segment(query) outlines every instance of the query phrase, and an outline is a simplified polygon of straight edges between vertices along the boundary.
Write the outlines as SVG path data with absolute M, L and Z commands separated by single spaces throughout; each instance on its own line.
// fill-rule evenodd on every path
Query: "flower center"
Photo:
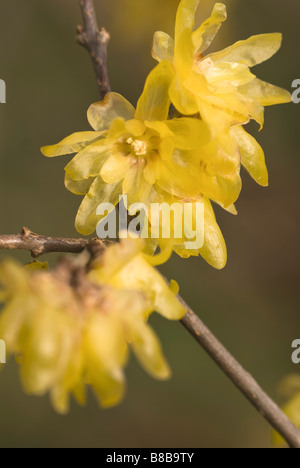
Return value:
M 147 154 L 147 144 L 145 141 L 141 140 L 135 140 L 131 137 L 126 140 L 127 145 L 128 143 L 130 146 L 131 144 L 132 150 L 137 156 L 142 156 Z
M 203 59 L 195 61 L 195 66 L 197 73 L 205 75 L 209 73 L 214 67 L 214 63 L 212 59 L 208 57 Z

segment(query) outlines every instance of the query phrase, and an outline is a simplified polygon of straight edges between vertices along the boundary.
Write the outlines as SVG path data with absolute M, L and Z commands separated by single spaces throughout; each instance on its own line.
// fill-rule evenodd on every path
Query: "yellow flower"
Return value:
M 287 91 L 259 80 L 250 72 L 250 68 L 265 61 L 274 55 L 280 49 L 282 38 L 281 34 L 264 34 L 251 37 L 247 40 L 241 41 L 219 52 L 203 55 L 212 42 L 223 22 L 227 19 L 226 6 L 221 3 L 216 3 L 211 16 L 194 32 L 194 17 L 200 0 L 181 0 L 178 10 L 175 29 L 175 41 L 165 33 L 157 32 L 154 37 L 153 56 L 159 61 L 170 61 L 174 66 L 174 75 L 169 92 L 171 100 L 177 109 L 184 115 L 191 115 L 200 112 L 201 118 L 215 128 L 225 128 L 229 125 L 244 124 L 251 119 L 256 120 L 262 127 L 264 120 L 264 106 L 282 103 L 291 102 L 291 96 Z
M 88 111 L 88 119 L 95 132 L 76 133 L 56 145 L 42 148 L 43 154 L 49 157 L 80 151 L 66 167 L 66 187 L 74 193 L 86 195 L 77 215 L 76 229 L 85 236 L 94 232 L 100 217 L 96 215 L 97 206 L 102 203 L 118 204 L 120 195 L 127 195 L 129 204 L 138 202 L 145 203 L 149 197 L 153 186 L 159 187 L 178 197 L 189 197 L 199 195 L 201 188 L 200 177 L 204 171 L 199 162 L 210 157 L 200 150 L 210 142 L 210 133 L 206 125 L 198 119 L 188 118 L 168 120 L 170 102 L 168 91 L 173 73 L 171 64 L 165 62 L 151 72 L 146 82 L 145 88 L 135 111 L 131 104 L 118 94 L 110 92 L 103 101 L 92 105 Z
M 186 311 L 159 273 L 150 266 L 142 253 L 144 246 L 142 239 L 131 240 L 108 248 L 99 265 L 86 276 L 85 269 L 69 262 L 60 264 L 52 273 L 35 268 L 25 269 L 10 259 L 0 265 L 1 302 L 5 305 L 0 315 L 0 337 L 5 341 L 8 352 L 18 357 L 24 389 L 28 394 L 43 395 L 49 391 L 54 408 L 61 413 L 68 412 L 71 393 L 81 405 L 85 403 L 85 385 L 91 385 L 101 406 L 108 407 L 118 404 L 124 396 L 125 386 L 124 368 L 128 360 L 129 348 L 133 351 L 144 368 L 153 378 L 164 379 L 170 377 L 170 369 L 163 355 L 159 341 L 151 327 L 147 323 L 148 316 L 155 310 L 169 320 L 180 320 Z
M 290 102 L 292 97 L 287 91 L 260 80 L 250 71 L 252 67 L 265 61 L 274 55 L 280 49 L 282 38 L 281 34 L 265 34 L 254 36 L 239 42 L 219 52 L 204 55 L 223 23 L 227 18 L 226 6 L 221 3 L 216 3 L 211 16 L 198 29 L 194 30 L 194 17 L 200 0 L 181 0 L 178 10 L 175 29 L 175 42 L 168 34 L 161 32 L 155 33 L 152 53 L 154 58 L 163 63 L 168 62 L 173 64 L 173 78 L 169 90 L 170 99 L 178 111 L 184 115 L 200 114 L 202 120 L 206 122 L 210 127 L 218 141 L 220 134 L 228 131 L 241 151 L 242 163 L 258 183 L 264 186 L 268 185 L 268 175 L 263 151 L 256 141 L 241 126 L 253 119 L 258 122 L 262 129 L 264 122 L 264 106 Z M 222 142 L 218 142 L 218 146 L 222 147 Z

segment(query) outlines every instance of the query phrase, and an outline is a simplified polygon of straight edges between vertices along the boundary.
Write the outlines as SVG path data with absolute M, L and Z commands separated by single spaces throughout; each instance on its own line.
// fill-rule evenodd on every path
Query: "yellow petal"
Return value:
M 167 61 L 163 61 L 153 69 L 147 78 L 144 90 L 138 102 L 135 117 L 135 119 L 143 121 L 148 120 L 167 120 L 170 106 L 170 101 L 168 91 L 174 75 L 174 70 L 172 64 Z
M 72 193 L 78 195 L 86 195 L 89 191 L 91 186 L 95 179 L 96 178 L 92 178 L 81 180 L 73 180 L 70 175 L 67 172 L 65 175 L 65 187 Z
M 119 94 L 115 93 L 107 93 L 105 97 L 102 101 L 92 104 L 88 110 L 87 116 L 90 124 L 94 130 L 100 131 L 108 129 L 112 121 L 117 117 L 121 117 L 125 120 L 129 120 L 133 118 L 135 110 L 133 106 L 123 97 Z
M 115 206 L 119 201 L 119 196 L 121 193 L 121 183 L 111 184 L 105 184 L 100 176 L 95 179 L 95 180 L 91 186 L 89 193 L 85 197 L 78 211 L 76 218 L 75 225 L 78 232 L 84 235 L 89 235 L 94 232 L 98 223 L 103 217 L 97 215 L 96 212 L 100 203 L 110 203 Z
M 109 184 L 118 182 L 123 180 L 127 173 L 130 169 L 131 162 L 129 157 L 125 157 L 121 155 L 117 154 L 112 154 L 114 155 L 110 156 L 104 164 L 101 170 L 101 176 L 104 181 Z
M 133 136 L 136 137 L 140 137 L 145 133 L 146 129 L 145 123 L 139 120 L 134 119 L 126 122 L 125 125 L 126 130 Z
M 195 99 L 193 93 L 183 86 L 178 77 L 174 77 L 169 90 L 169 94 L 171 101 L 177 110 L 183 115 L 196 115 L 199 111 L 198 106 Z
M 157 379 L 165 380 L 169 378 L 171 374 L 170 368 L 163 355 L 160 343 L 157 337 L 151 328 L 141 320 L 132 320 L 129 330 L 131 346 L 138 360 L 148 373 L 153 377 Z
M 260 80 L 258 79 L 254 79 L 249 83 L 239 88 L 239 92 L 246 95 L 252 99 L 258 102 L 263 106 L 267 106 L 291 102 L 292 98 L 291 94 L 287 91 L 281 88 Z
M 203 200 L 205 206 L 204 217 L 205 215 L 204 238 L 204 244 L 202 248 L 198 250 L 188 250 L 182 245 L 177 245 L 174 250 L 177 254 L 184 258 L 188 258 L 191 256 L 198 256 L 199 254 L 213 267 L 217 269 L 222 269 L 226 266 L 227 260 L 227 248 L 221 231 L 216 221 L 213 209 L 209 200 L 204 197 Z
M 166 33 L 159 31 L 154 34 L 152 50 L 152 54 L 153 58 L 160 62 L 164 60 L 167 60 L 171 62 L 173 61 L 174 53 L 174 40 Z
M 238 126 L 231 127 L 231 133 L 234 137 L 239 147 L 241 155 L 242 164 L 247 170 L 256 182 L 262 186 L 268 186 L 268 171 L 266 165 L 264 151 L 255 139 L 245 131 L 242 127 Z
M 264 34 L 252 36 L 246 40 L 240 41 L 229 47 L 217 53 L 210 54 L 210 57 L 213 61 L 242 63 L 247 65 L 248 67 L 252 67 L 269 59 L 280 49 L 282 41 L 282 35 L 279 33 L 271 33 L 269 34 Z
M 179 119 L 173 119 L 166 122 L 166 124 L 173 134 L 173 143 L 175 148 L 187 150 L 197 149 L 201 148 L 209 142 L 211 138 L 211 135 L 208 126 L 204 122 L 197 119 L 187 118 L 181 118 Z
M 127 359 L 127 346 L 125 341 L 121 323 L 117 320 L 110 316 L 100 315 L 94 314 L 87 326 L 84 338 L 84 346 L 87 371 L 87 379 L 93 388 L 101 406 L 108 407 L 114 406 L 120 402 L 124 395 L 125 387 L 125 380 L 122 368 Z
M 95 177 L 99 175 L 103 164 L 110 155 L 109 148 L 107 145 L 106 140 L 102 140 L 92 144 L 87 147 L 78 153 L 72 160 L 65 168 L 65 170 L 70 176 L 74 180 L 79 180 L 88 179 L 91 177 Z
M 210 46 L 218 32 L 222 24 L 227 18 L 227 14 L 226 5 L 217 2 L 214 6 L 213 11 L 211 15 L 193 34 L 193 41 L 195 49 L 200 55 Z
M 179 40 L 182 33 L 188 29 L 192 30 L 194 26 L 195 20 L 195 16 L 200 0 L 181 0 L 177 12 L 175 30 L 175 41 Z
M 226 208 L 235 203 L 239 196 L 241 191 L 242 185 L 241 179 L 238 171 L 231 175 L 220 177 L 222 176 L 211 176 L 205 172 L 201 171 L 198 177 L 199 183 L 199 188 L 202 193 L 209 198 L 221 204 Z
M 55 145 L 42 147 L 41 150 L 42 154 L 48 157 L 54 157 L 79 152 L 87 146 L 104 136 L 104 132 L 92 132 L 83 132 L 75 133 L 69 136 L 64 139 L 59 143 Z
M 199 195 L 201 187 L 195 175 L 195 164 L 188 163 L 184 165 L 177 164 L 172 161 L 165 161 L 160 161 L 156 182 L 159 187 L 172 195 L 182 198 L 190 198 Z M 178 162 L 181 158 L 181 153 L 178 149 L 175 153 Z
M 171 291 L 163 277 L 141 256 L 139 256 L 132 261 L 119 272 L 114 279 L 114 284 L 125 285 L 130 288 L 143 292 L 151 300 L 152 310 L 154 310 L 169 320 L 179 320 L 185 315 L 186 311 L 182 305 Z
M 144 175 L 144 163 L 141 161 L 137 161 L 137 163 L 128 170 L 124 178 L 122 191 L 123 195 L 127 195 L 129 205 L 136 203 L 146 203 L 152 187 L 151 183 L 149 183 L 149 176 L 147 181 Z

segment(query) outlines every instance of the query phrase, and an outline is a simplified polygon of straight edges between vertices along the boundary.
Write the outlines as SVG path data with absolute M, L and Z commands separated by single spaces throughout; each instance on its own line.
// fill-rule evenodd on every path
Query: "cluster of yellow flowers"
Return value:
M 194 31 L 194 16 L 200 0 L 181 0 L 178 10 L 175 29 L 175 40 L 165 33 L 157 32 L 154 37 L 152 55 L 160 63 L 149 75 L 136 109 L 123 97 L 115 93 L 109 93 L 103 101 L 92 105 L 88 111 L 88 120 L 94 131 L 73 134 L 56 145 L 42 148 L 43 154 L 50 157 L 74 153 L 78 153 L 66 167 L 65 185 L 71 192 L 85 196 L 77 214 L 76 223 L 77 230 L 84 235 L 93 233 L 100 218 L 96 212 L 98 204 L 109 202 L 116 206 L 120 195 L 127 195 L 129 203 L 141 202 L 147 205 L 154 203 L 203 203 L 205 209 L 204 246 L 197 250 L 185 249 L 185 238 L 174 240 L 175 234 L 171 232 L 173 250 L 183 257 L 200 254 L 215 268 L 223 269 L 227 260 L 226 245 L 215 218 L 211 202 L 215 202 L 231 213 L 237 213 L 234 204 L 238 198 L 242 187 L 240 172 L 241 164 L 262 187 L 268 185 L 268 174 L 263 150 L 254 138 L 245 131 L 243 126 L 253 119 L 262 127 L 264 122 L 264 106 L 282 103 L 291 102 L 291 95 L 286 91 L 257 79 L 249 69 L 270 58 L 281 46 L 281 34 L 264 34 L 251 37 L 219 52 L 204 55 L 227 16 L 225 4 L 216 3 L 210 18 Z
M 253 118 L 262 128 L 264 121 L 264 106 L 292 101 L 288 92 L 257 79 L 250 68 L 268 59 L 281 47 L 281 34 L 258 35 L 237 43 L 221 52 L 204 55 L 226 17 L 226 6 L 217 2 L 210 17 L 194 31 L 194 17 L 200 0 L 181 0 L 177 15 L 174 40 L 163 32 L 155 33 L 152 55 L 159 63 L 149 75 L 136 109 L 118 93 L 108 93 L 102 101 L 94 104 L 88 109 L 88 119 L 93 131 L 72 134 L 56 145 L 42 148 L 43 154 L 49 157 L 78 153 L 65 168 L 65 185 L 72 193 L 84 196 L 76 218 L 76 229 L 84 235 L 92 234 L 101 218 L 96 209 L 102 203 L 117 205 L 121 196 L 127 196 L 129 204 L 142 203 L 146 206 L 156 203 L 192 205 L 192 219 L 198 202 L 204 204 L 204 245 L 198 249 L 186 249 L 186 234 L 176 238 L 174 226 L 168 240 L 127 239 L 108 248 L 91 270 L 79 264 L 61 264 L 51 273 L 32 266 L 26 269 L 11 261 L 0 264 L 0 301 L 5 305 L 0 317 L 0 337 L 5 341 L 9 352 L 16 355 L 20 363 L 23 384 L 26 392 L 41 395 L 49 391 L 55 408 L 62 413 L 68 410 L 70 393 L 82 404 L 85 400 L 85 384 L 92 386 L 102 406 L 112 406 L 120 401 L 124 392 L 124 369 L 130 347 L 145 369 L 154 377 L 162 379 L 169 377 L 170 370 L 163 356 L 158 339 L 146 321 L 154 310 L 170 320 L 180 320 L 186 311 L 177 298 L 178 288 L 173 281 L 169 287 L 152 265 L 162 262 L 173 250 L 183 257 L 200 255 L 215 268 L 222 269 L 227 261 L 226 245 L 215 217 L 211 202 L 215 202 L 231 213 L 236 214 L 235 203 L 241 191 L 240 169 L 242 164 L 257 182 L 265 187 L 269 182 L 263 149 L 242 127 Z M 150 257 L 159 244 L 161 255 Z M 151 231 L 153 220 L 149 215 L 147 222 Z
M 5 341 L 8 352 L 16 355 L 20 364 L 22 381 L 25 391 L 30 394 L 41 395 L 50 392 L 53 405 L 59 413 L 68 412 L 70 393 L 81 404 L 85 404 L 85 385 L 91 385 L 102 407 L 109 407 L 118 404 L 124 395 L 125 382 L 123 369 L 127 363 L 130 347 L 148 374 L 158 379 L 167 379 L 170 375 L 170 369 L 163 355 L 159 341 L 152 329 L 147 323 L 148 317 L 154 310 L 169 320 L 180 320 L 186 311 L 176 297 L 177 285 L 172 283 L 170 288 L 162 277 L 147 261 L 143 255 L 143 239 L 129 240 L 110 246 L 88 275 L 76 264 L 63 263 L 53 272 L 43 271 L 37 263 L 25 269 L 10 259 L 0 264 L 0 301 L 6 304 L 0 318 L 0 336 Z

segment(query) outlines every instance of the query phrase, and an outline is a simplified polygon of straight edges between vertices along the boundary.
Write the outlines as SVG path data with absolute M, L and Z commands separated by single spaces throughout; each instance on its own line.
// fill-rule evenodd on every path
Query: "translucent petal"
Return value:
M 228 63 L 221 62 L 219 63 L 215 63 L 213 67 L 205 74 L 205 76 L 209 84 L 216 87 L 216 92 L 220 93 L 236 91 L 236 87 L 242 86 L 254 80 L 255 76 L 250 71 L 248 66 L 244 64 Z M 201 65 L 205 62 L 203 61 L 198 63 L 201 71 Z
M 75 133 L 69 136 L 64 139 L 59 143 L 55 145 L 47 146 L 41 148 L 42 154 L 48 157 L 54 157 L 69 154 L 76 153 L 80 151 L 92 143 L 98 140 L 104 136 L 105 132 L 83 132 Z
M 241 191 L 242 185 L 241 179 L 238 171 L 231 175 L 220 177 L 222 176 L 212 176 L 208 174 L 204 171 L 201 171 L 198 178 L 199 184 L 199 189 L 206 197 L 218 202 L 226 208 L 235 203 L 239 196 Z
M 192 30 L 194 26 L 195 20 L 195 16 L 200 0 L 181 0 L 177 12 L 176 22 L 175 29 L 175 41 L 179 40 L 181 35 L 184 31 L 188 29 Z
M 193 41 L 195 49 L 200 55 L 210 46 L 218 32 L 222 24 L 227 18 L 227 14 L 226 5 L 217 2 L 214 6 L 213 11 L 211 15 L 193 34 Z
M 239 88 L 239 92 L 246 95 L 252 99 L 258 102 L 263 106 L 268 106 L 278 104 L 287 103 L 292 101 L 292 97 L 289 92 L 281 88 L 260 80 L 256 78 L 249 83 Z
M 122 191 L 123 195 L 127 195 L 128 200 L 128 204 L 141 203 L 146 203 L 152 187 L 151 183 L 149 183 L 149 177 L 147 181 L 144 176 L 144 163 L 138 159 L 137 163 L 128 170 L 124 178 Z
M 177 73 L 180 80 L 184 80 L 189 73 L 193 66 L 194 62 L 194 47 L 192 39 L 192 31 L 188 29 L 181 34 L 179 41 L 178 39 L 175 44 L 174 65 Z
M 121 323 L 117 320 L 110 316 L 100 315 L 94 314 L 87 326 L 84 338 L 84 347 L 86 356 L 87 368 L 87 379 L 91 384 L 102 406 L 109 407 L 116 405 L 123 398 L 125 387 L 124 377 L 122 369 L 127 359 L 127 348 Z
M 108 158 L 102 167 L 101 172 L 101 176 L 104 181 L 109 184 L 118 182 L 122 180 L 130 169 L 132 163 L 130 157 L 125 157 L 118 154 L 114 154 Z
M 196 115 L 199 111 L 195 98 L 192 92 L 185 88 L 179 80 L 178 77 L 174 77 L 171 85 L 169 90 L 169 94 L 171 101 L 177 110 L 183 115 Z
M 197 119 L 187 118 L 182 118 L 178 119 L 172 119 L 166 123 L 169 129 L 173 132 L 174 136 L 173 140 L 175 148 L 188 150 L 197 149 L 202 147 L 209 142 L 211 138 L 211 134 L 208 127 L 204 122 Z
M 200 191 L 199 181 L 197 179 L 197 173 L 195 170 L 195 164 L 186 164 L 184 167 L 171 161 L 161 161 L 158 172 L 157 177 L 157 184 L 160 188 L 173 195 L 182 198 L 190 198 L 199 195 Z
M 78 195 L 86 195 L 89 191 L 91 186 L 95 179 L 96 178 L 92 178 L 81 180 L 73 180 L 70 175 L 67 172 L 65 175 L 65 187 L 72 193 Z
M 170 102 L 168 91 L 174 75 L 174 70 L 172 64 L 167 61 L 163 61 L 152 70 L 147 79 L 144 90 L 138 102 L 135 117 L 135 119 L 143 121 L 148 120 L 166 120 L 168 117 Z
M 240 41 L 229 47 L 217 53 L 210 54 L 210 58 L 215 62 L 233 62 L 246 64 L 247 66 L 252 67 L 269 59 L 280 49 L 282 41 L 282 35 L 279 33 L 271 33 L 269 34 L 263 34 L 250 37 L 246 40 Z
M 111 184 L 111 185 L 104 183 L 100 176 L 95 179 L 95 180 L 91 186 L 89 193 L 85 197 L 78 211 L 75 223 L 76 228 L 78 232 L 84 235 L 89 235 L 94 232 L 98 223 L 101 220 L 101 216 L 96 216 L 96 211 L 99 204 L 104 203 L 110 203 L 115 206 L 119 201 L 119 195 L 121 195 L 121 183 Z
M 65 168 L 65 170 L 70 176 L 74 180 L 80 180 L 87 179 L 91 177 L 95 177 L 99 175 L 101 168 L 103 164 L 110 155 L 109 149 L 105 140 L 100 141 L 92 144 L 87 147 L 77 154 L 72 160 Z
M 170 368 L 163 355 L 160 343 L 157 337 L 151 328 L 144 322 L 140 320 L 136 320 L 131 322 L 130 329 L 130 336 L 131 346 L 138 360 L 148 373 L 154 378 L 164 380 L 169 378 L 171 374 Z
M 205 205 L 205 209 L 204 216 L 205 214 L 204 246 L 200 249 L 195 251 L 186 249 L 183 245 L 176 246 L 174 250 L 179 255 L 184 258 L 201 255 L 211 266 L 217 269 L 222 269 L 226 266 L 227 260 L 227 248 L 221 231 L 216 221 L 213 209 L 209 200 L 204 197 L 203 201 Z
M 157 270 L 150 266 L 144 258 L 140 255 L 124 267 L 114 278 L 114 285 L 126 285 L 127 288 L 131 288 L 143 292 L 150 300 L 154 310 L 169 320 L 179 320 L 185 315 L 186 311 L 185 309 L 169 288 L 167 283 Z
M 105 97 L 102 101 L 92 104 L 88 110 L 87 116 L 90 124 L 94 130 L 100 131 L 108 129 L 112 121 L 117 117 L 121 117 L 125 120 L 129 120 L 133 118 L 135 110 L 133 106 L 123 97 L 119 94 L 115 93 L 107 93 Z
M 152 54 L 153 58 L 160 62 L 164 60 L 169 60 L 167 61 L 173 62 L 174 54 L 174 40 L 166 33 L 159 31 L 154 34 L 152 50 Z
M 240 150 L 242 163 L 243 165 L 257 183 L 263 186 L 268 186 L 268 173 L 265 161 L 264 151 L 255 139 L 245 131 L 242 127 L 238 126 L 231 127 L 231 133 L 234 137 L 238 145 Z

